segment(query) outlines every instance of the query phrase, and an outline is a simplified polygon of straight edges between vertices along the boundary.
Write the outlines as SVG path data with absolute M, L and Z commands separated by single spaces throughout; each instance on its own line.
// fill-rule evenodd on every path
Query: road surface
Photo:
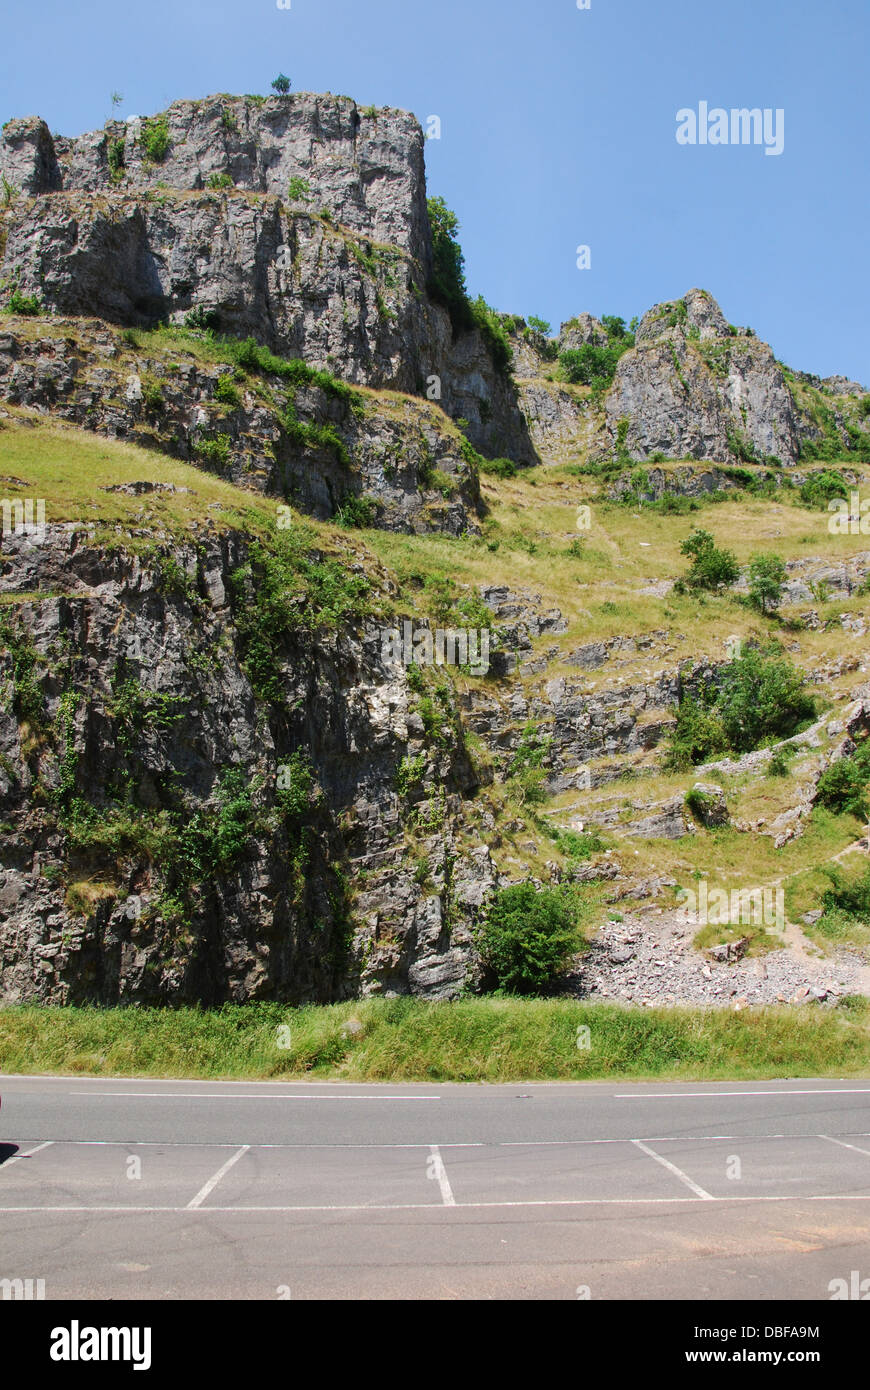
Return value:
M 830 1299 L 831 1280 L 870 1279 L 870 1082 L 819 1080 L 724 1084 L 366 1085 L 1 1077 L 0 1082 L 0 1279 L 44 1279 L 46 1298 L 425 1299 Z

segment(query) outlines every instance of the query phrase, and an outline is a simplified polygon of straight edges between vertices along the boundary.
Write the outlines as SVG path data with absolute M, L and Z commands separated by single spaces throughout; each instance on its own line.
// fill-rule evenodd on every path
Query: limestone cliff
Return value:
M 863 653 L 870 560 L 860 528 L 834 540 L 814 487 L 858 489 L 870 482 L 870 398 L 858 383 L 794 372 L 699 289 L 649 310 L 633 332 L 581 312 L 550 339 L 520 319 L 497 315 L 499 334 L 455 325 L 435 295 L 422 131 L 413 116 L 332 96 L 215 97 L 67 140 L 33 117 L 8 123 L 0 139 L 0 983 L 0 1001 L 205 1003 L 267 998 L 326 1001 L 363 992 L 452 997 L 480 977 L 472 934 L 492 890 L 510 880 L 590 882 L 599 903 L 657 902 L 697 867 L 693 843 L 725 827 L 783 850 L 806 833 L 820 773 L 864 734 L 868 720 Z M 712 768 L 715 823 L 697 825 L 685 798 L 691 782 L 661 758 L 681 698 L 719 680 L 734 640 L 765 641 L 775 620 L 744 605 L 750 555 L 776 547 L 786 560 L 782 637 L 810 685 L 823 687 L 829 707 L 786 751 L 796 771 L 758 791 L 771 750 Z M 493 646 L 489 668 L 410 666 L 390 656 L 384 634 L 405 623 L 485 631 Z M 733 596 L 681 594 L 675 584 L 690 511 L 741 552 Z M 587 381 L 568 370 L 585 356 L 606 366 Z M 46 508 L 46 524 L 24 520 L 35 498 Z M 596 989 L 620 992 L 596 965 Z

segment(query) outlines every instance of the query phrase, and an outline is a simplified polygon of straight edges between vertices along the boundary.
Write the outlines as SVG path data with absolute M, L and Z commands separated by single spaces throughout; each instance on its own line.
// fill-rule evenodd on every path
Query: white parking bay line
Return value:
M 438 1145 L 430 1145 L 430 1165 L 434 1160 L 434 1174 L 438 1180 L 444 1206 L 456 1206 L 455 1200 Z
M 227 1160 L 217 1172 L 205 1184 L 188 1205 L 188 1210 L 198 1209 L 209 1195 L 240 1158 L 250 1149 L 250 1145 L 243 1145 L 231 1158 Z
M 870 1157 L 870 1149 L 862 1148 L 856 1145 L 848 1143 L 842 1140 L 825 1135 L 819 1135 L 818 1137 L 846 1149 L 854 1151 L 866 1156 Z
M 32 1149 L 25 1153 L 20 1153 L 8 1160 L 0 1166 L 0 1172 L 1 1172 L 15 1163 L 31 1157 L 41 1151 L 52 1145 L 55 1141 L 45 1141 Z
M 712 1201 L 716 1200 L 712 1195 L 698 1185 L 683 1171 L 639 1140 L 630 1141 L 643 1152 L 652 1158 L 675 1176 L 695 1193 L 699 1198 Z

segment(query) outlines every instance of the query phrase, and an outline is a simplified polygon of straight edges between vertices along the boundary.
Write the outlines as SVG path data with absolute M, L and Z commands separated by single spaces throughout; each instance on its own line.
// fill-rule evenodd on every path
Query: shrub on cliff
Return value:
M 430 197 L 427 202 L 433 247 L 433 267 L 429 287 L 429 295 L 449 311 L 455 330 L 470 329 L 471 322 L 464 268 L 464 256 L 458 240 L 459 221 L 457 216 L 441 197 Z
M 715 592 L 721 588 L 733 585 L 739 577 L 739 566 L 732 552 L 716 547 L 712 534 L 697 527 L 681 545 L 681 553 L 691 558 L 692 564 L 686 575 L 675 586 L 678 592 L 688 589 L 696 590 L 700 589 Z
M 728 752 L 744 754 L 773 741 L 787 738 L 800 731 L 816 714 L 815 700 L 806 688 L 804 677 L 782 653 L 776 643 L 764 649 L 750 647 L 723 668 L 717 682 L 704 685 L 697 694 L 684 696 L 676 712 L 677 720 L 666 759 L 666 766 L 684 769 Z
M 449 311 L 454 333 L 459 334 L 477 328 L 486 341 L 497 369 L 505 374 L 510 370 L 513 358 L 507 327 L 502 316 L 479 295 L 474 301 L 469 300 L 465 278 L 464 256 L 458 240 L 459 220 L 442 197 L 430 197 L 427 202 L 433 247 L 433 267 L 428 287 L 430 297 Z
M 171 140 L 168 122 L 166 115 L 144 121 L 141 128 L 140 141 L 146 157 L 151 163 L 159 163 L 163 161 L 168 151 Z
M 787 575 L 785 564 L 779 556 L 766 553 L 751 557 L 749 583 L 749 603 L 764 615 L 780 606 Z
M 537 890 L 530 881 L 499 890 L 492 899 L 484 922 L 475 934 L 475 943 L 484 964 L 492 973 L 499 989 L 512 994 L 535 994 L 545 989 L 568 968 L 571 958 L 584 946 L 580 930 L 584 904 L 577 887 L 562 884 Z
M 575 349 L 567 349 L 558 355 L 563 377 L 568 383 L 588 385 L 595 391 L 601 391 L 607 388 L 613 380 L 620 358 L 635 345 L 635 337 L 622 318 L 606 314 L 601 321 L 608 338 L 607 344 L 586 343 Z
M 850 813 L 865 821 L 870 817 L 870 800 L 867 793 L 870 788 L 870 739 L 865 739 L 858 747 L 853 754 L 834 763 L 824 771 L 818 781 L 816 799 L 822 805 L 836 813 Z

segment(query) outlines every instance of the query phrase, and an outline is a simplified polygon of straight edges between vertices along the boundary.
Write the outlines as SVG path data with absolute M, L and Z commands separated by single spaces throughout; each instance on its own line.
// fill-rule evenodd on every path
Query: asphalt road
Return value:
M 3 1076 L 0 1080 L 0 1279 L 44 1279 L 46 1298 L 285 1298 L 830 1299 L 831 1280 L 870 1279 L 870 1082 L 805 1081 L 679 1085 L 606 1083 L 498 1086 L 360 1086 L 302 1083 L 206 1083 Z

